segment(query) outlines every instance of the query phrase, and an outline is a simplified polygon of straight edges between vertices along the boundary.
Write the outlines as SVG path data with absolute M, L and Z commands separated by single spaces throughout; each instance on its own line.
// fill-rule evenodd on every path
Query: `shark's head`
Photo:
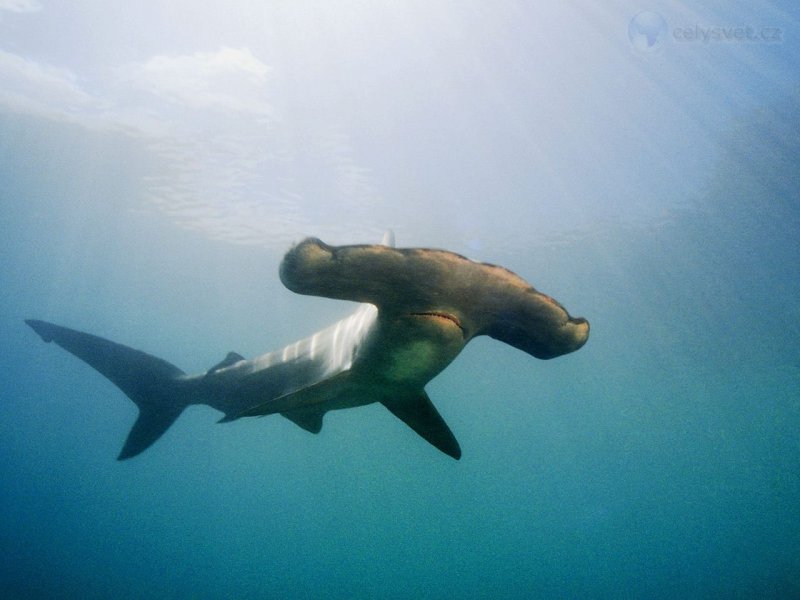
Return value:
M 571 317 L 559 303 L 538 291 L 514 273 L 501 267 L 477 262 L 447 251 L 418 248 L 396 249 L 385 246 L 330 246 L 315 238 L 308 238 L 289 251 L 282 262 L 280 273 L 282 282 L 294 292 L 375 304 L 384 315 L 405 315 L 425 326 L 445 333 L 463 336 L 465 343 L 476 335 L 488 335 L 543 360 L 578 350 L 588 339 L 589 325 L 585 319 Z

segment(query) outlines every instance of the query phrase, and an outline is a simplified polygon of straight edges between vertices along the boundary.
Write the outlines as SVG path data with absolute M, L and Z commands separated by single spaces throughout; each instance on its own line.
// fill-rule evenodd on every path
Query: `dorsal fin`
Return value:
M 245 360 L 241 355 L 235 352 L 229 352 L 223 360 L 208 369 L 207 374 L 210 374 L 219 370 L 230 366 L 240 361 Z
M 381 245 L 390 247 L 395 248 L 395 236 L 393 231 L 390 229 L 386 230 L 382 238 Z

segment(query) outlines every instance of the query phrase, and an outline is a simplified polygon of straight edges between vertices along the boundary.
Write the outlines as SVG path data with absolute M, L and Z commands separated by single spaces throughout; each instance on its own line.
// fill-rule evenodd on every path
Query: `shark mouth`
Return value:
M 448 321 L 453 324 L 457 326 L 462 332 L 462 334 L 466 334 L 464 328 L 458 319 L 454 315 L 446 313 L 433 311 L 429 311 L 427 312 L 417 312 L 409 313 L 413 316 L 427 317 L 441 319 Z

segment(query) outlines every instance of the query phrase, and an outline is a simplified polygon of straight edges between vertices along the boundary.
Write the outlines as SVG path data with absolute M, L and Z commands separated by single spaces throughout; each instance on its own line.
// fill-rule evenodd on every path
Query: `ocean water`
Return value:
M 432 2 L 368 7 L 237 2 L 223 13 L 210 6 L 109 8 L 86 2 L 81 12 L 42 2 L 0 3 L 0 345 L 0 597 L 24 598 L 800 598 L 800 43 L 797 9 L 790 3 L 649 3 L 619 2 L 593 7 Z M 249 358 L 307 336 L 351 312 L 353 304 L 292 294 L 278 281 L 277 266 L 292 242 L 312 234 L 334 244 L 375 243 L 391 227 L 400 247 L 440 247 L 509 268 L 592 324 L 590 341 L 576 353 L 543 362 L 490 338 L 475 339 L 426 389 L 463 447 L 460 462 L 441 454 L 379 405 L 329 413 L 315 436 L 277 416 L 217 424 L 220 414 L 209 407 L 191 406 L 150 450 L 126 462 L 115 459 L 136 416 L 136 406 L 97 372 L 27 328 L 23 319 L 43 319 L 108 338 L 164 358 L 188 372 L 202 372 L 234 350 Z M 725 38 L 725 27 L 753 28 L 759 39 Z

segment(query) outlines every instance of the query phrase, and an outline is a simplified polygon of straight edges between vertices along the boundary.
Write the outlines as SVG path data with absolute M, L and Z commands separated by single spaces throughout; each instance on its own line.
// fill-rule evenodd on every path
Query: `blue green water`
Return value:
M 686 3 L 656 6 L 667 27 L 720 24 L 780 26 L 781 42 L 697 43 L 669 38 L 651 53 L 627 38 L 634 2 L 602 10 L 553 9 L 553 19 L 572 28 L 546 28 L 534 9 L 507 4 L 486 15 L 476 5 L 433 3 L 425 18 L 346 9 L 347 22 L 274 8 L 264 41 L 257 41 L 256 8 L 245 2 L 243 23 L 193 21 L 153 12 L 157 28 L 116 40 L 97 31 L 67 57 L 65 38 L 45 38 L 59 11 L 43 5 L 24 14 L 0 8 L 0 29 L 18 36 L 0 51 L 0 232 L 0 345 L 0 596 L 16 598 L 800 598 L 800 95 L 797 15 L 775 4 L 739 5 L 704 13 Z M 165 358 L 188 372 L 201 372 L 234 350 L 250 358 L 310 334 L 352 311 L 350 304 L 295 295 L 281 286 L 276 269 L 290 242 L 312 234 L 332 243 L 373 243 L 391 226 L 400 246 L 439 246 L 509 268 L 592 324 L 588 345 L 573 354 L 543 362 L 489 338 L 477 339 L 426 389 L 464 449 L 460 462 L 440 454 L 379 405 L 331 413 L 316 437 L 277 416 L 220 424 L 212 408 L 190 407 L 156 445 L 132 461 L 115 461 L 137 409 L 113 384 L 55 345 L 45 345 L 22 321 L 33 317 L 88 331 Z M 304 23 L 328 38 L 325 53 L 297 33 Z M 161 91 L 151 97 L 118 93 L 133 80 Z M 97 74 L 113 63 L 129 70 L 114 86 Z M 91 30 L 77 15 L 60 15 L 70 35 Z M 279 117 L 259 110 L 262 76 Z M 217 46 L 250 47 L 253 53 L 212 53 Z M 39 39 L 23 35 L 31 20 L 40 19 Z M 101 60 L 91 48 L 117 48 Z M 267 77 L 255 56 L 276 67 Z M 165 31 L 181 32 L 167 48 Z

